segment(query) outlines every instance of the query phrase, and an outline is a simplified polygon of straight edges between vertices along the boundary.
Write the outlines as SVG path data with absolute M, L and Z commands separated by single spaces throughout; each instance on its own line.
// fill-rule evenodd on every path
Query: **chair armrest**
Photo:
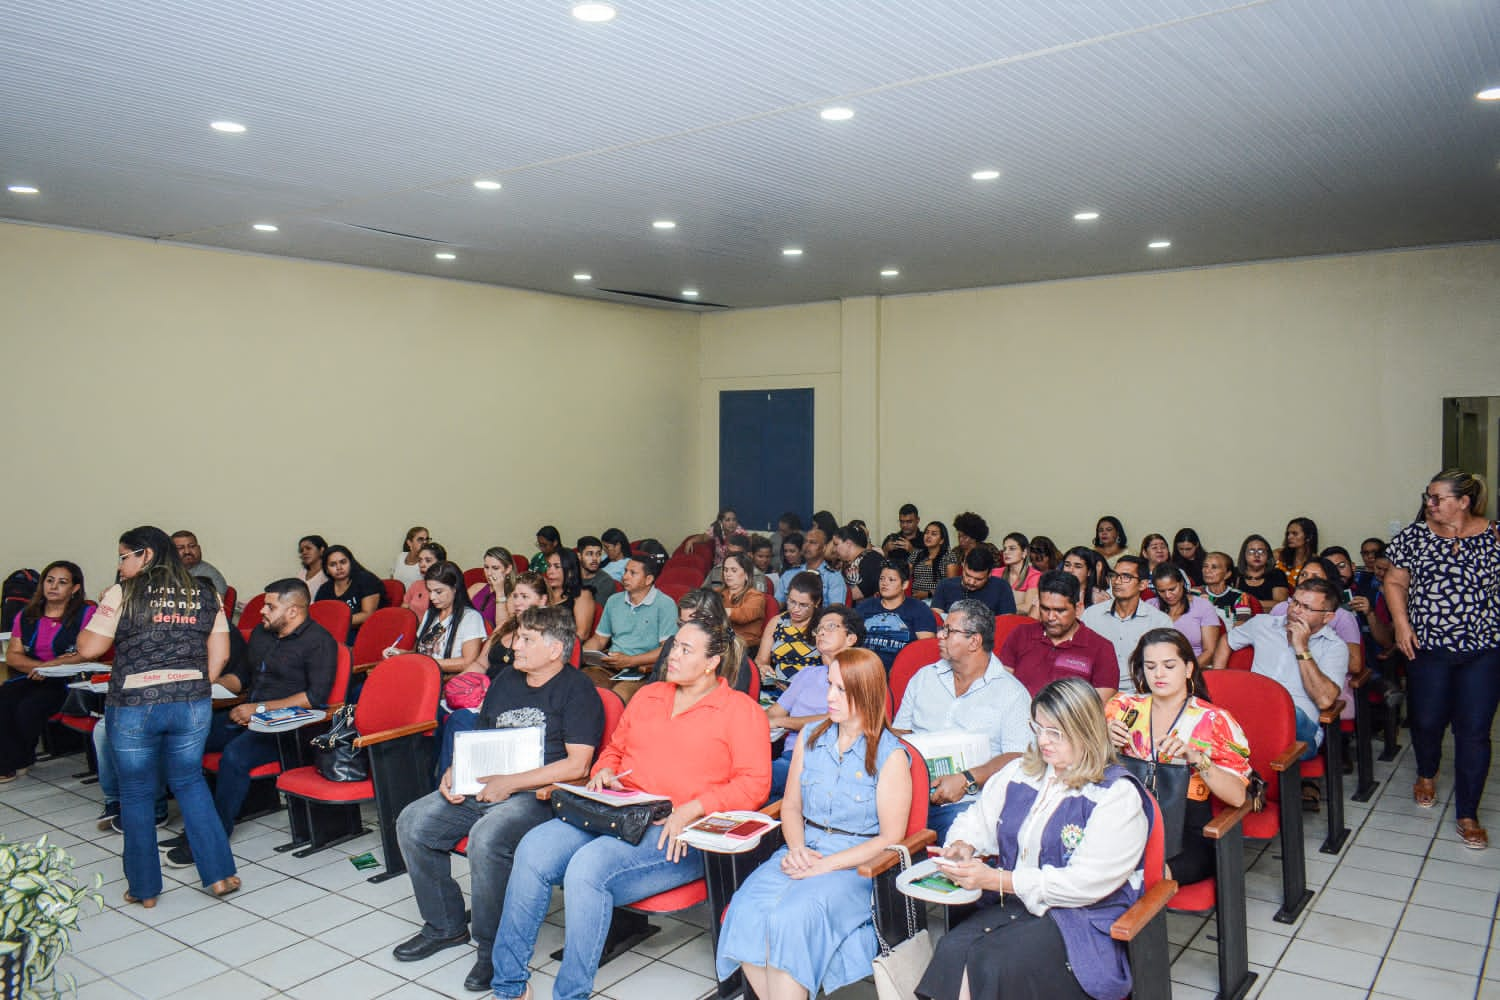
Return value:
M 362 674 L 367 673 L 378 665 L 375 661 L 370 663 L 356 664 L 351 666 L 351 674 Z
M 1319 717 L 1319 721 L 1320 725 L 1326 725 L 1333 724 L 1338 722 L 1345 705 L 1343 699 L 1337 699 L 1330 707 L 1320 712 Z
M 1162 879 L 1153 886 L 1113 923 L 1109 934 L 1114 941 L 1131 942 L 1145 927 L 1163 911 L 1178 889 L 1178 883 L 1170 879 Z
M 781 819 L 783 800 L 779 800 L 770 803 L 760 810 L 761 813 L 773 819 Z
M 1294 741 L 1277 757 L 1270 762 L 1270 766 L 1273 771 L 1280 772 L 1288 770 L 1297 765 L 1307 748 L 1307 743 L 1300 741 Z
M 1359 690 L 1369 681 L 1372 676 L 1372 671 L 1367 668 L 1362 668 L 1357 673 L 1352 672 L 1348 675 L 1350 687 L 1355 690 Z
M 860 866 L 857 870 L 861 877 L 873 879 L 893 867 L 898 865 L 900 861 L 899 854 L 893 850 L 885 850 L 877 858 Z M 900 841 L 900 845 L 905 846 L 909 854 L 915 856 L 919 851 L 936 842 L 936 833 L 929 829 L 924 829 Z
M 355 747 L 366 747 L 386 742 L 408 736 L 430 732 L 436 729 L 438 724 L 434 719 L 423 722 L 357 737 L 354 743 Z
M 1226 836 L 1251 810 L 1251 804 L 1247 801 L 1234 809 L 1221 813 L 1203 827 L 1203 834 L 1206 838 L 1216 840 Z

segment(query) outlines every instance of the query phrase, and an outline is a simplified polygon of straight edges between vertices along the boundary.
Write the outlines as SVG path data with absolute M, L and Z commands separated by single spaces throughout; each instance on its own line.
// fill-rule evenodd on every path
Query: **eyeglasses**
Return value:
M 978 634 L 977 630 L 952 627 L 947 625 L 943 625 L 937 629 L 937 636 L 941 638 L 947 637 L 949 634 L 972 635 Z
M 1065 740 L 1065 735 L 1061 730 L 1053 727 L 1042 726 L 1034 720 L 1030 720 L 1028 724 L 1031 731 L 1038 740 L 1044 737 L 1053 742 L 1059 742 Z
M 1139 576 L 1127 573 L 1119 572 L 1110 572 L 1107 577 L 1112 581 L 1122 581 L 1127 582 L 1140 580 Z
M 1333 611 L 1313 607 L 1293 597 L 1289 599 L 1289 606 L 1294 606 L 1307 613 L 1326 614 L 1332 614 Z
M 1444 499 L 1457 499 L 1452 495 L 1432 494 L 1425 491 L 1421 495 L 1423 503 L 1428 506 L 1438 506 Z
M 1246 555 L 1268 555 L 1270 550 L 1263 548 L 1256 548 L 1252 547 L 1245 550 Z
M 842 623 L 831 622 L 820 625 L 813 633 L 817 635 L 830 634 L 837 632 L 848 631 Z
M 117 561 L 121 564 L 128 558 L 132 556 L 140 556 L 144 554 L 145 549 L 143 548 L 120 554 Z
M 789 599 L 785 606 L 790 610 L 810 610 L 817 607 L 816 602 Z

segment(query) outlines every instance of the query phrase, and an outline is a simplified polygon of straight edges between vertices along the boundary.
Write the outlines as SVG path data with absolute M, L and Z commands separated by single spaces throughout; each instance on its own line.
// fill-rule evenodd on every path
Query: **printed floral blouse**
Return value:
M 1185 744 L 1191 743 L 1207 754 L 1212 764 L 1234 774 L 1248 783 L 1251 768 L 1248 742 L 1241 727 L 1228 712 L 1190 695 L 1172 729 Z M 1152 697 L 1120 693 L 1112 698 L 1104 710 L 1108 721 L 1121 720 L 1129 731 L 1129 739 L 1120 753 L 1148 761 L 1152 756 L 1151 721 Z M 1209 793 L 1206 785 L 1195 772 L 1190 783 L 1188 797 L 1196 802 L 1206 799 Z M 1158 755 L 1160 761 L 1166 763 L 1186 763 L 1185 758 L 1175 758 Z

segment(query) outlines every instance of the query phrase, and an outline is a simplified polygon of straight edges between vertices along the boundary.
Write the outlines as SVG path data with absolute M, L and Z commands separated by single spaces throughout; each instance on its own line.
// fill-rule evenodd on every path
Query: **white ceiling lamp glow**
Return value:
M 839 122 L 846 121 L 853 118 L 855 113 L 851 108 L 839 106 L 823 108 L 820 112 L 820 116 L 823 120 L 833 122 Z
M 898 277 L 900 273 L 899 269 L 893 268 L 885 268 L 880 271 L 880 276 L 884 278 L 891 278 Z
M 1171 240 L 1161 239 L 1150 241 L 1147 245 L 1149 249 L 1158 250 L 1169 249 L 1172 245 Z
M 573 274 L 573 280 L 580 282 L 587 282 L 592 280 L 592 274 L 587 272 L 578 272 Z
M 473 181 L 473 186 L 477 189 L 483 191 L 496 191 L 501 190 L 502 185 L 499 181 L 484 179 Z
M 263 222 L 253 224 L 252 228 L 258 232 L 271 233 L 279 231 L 277 225 Z
M 1500 101 L 1500 86 L 1483 89 L 1477 92 L 1475 96 L 1477 100 L 1491 102 L 1496 101 Z
M 442 261 L 452 261 L 456 259 L 456 254 L 452 252 L 441 251 L 434 254 L 435 259 Z
M 24 184 L 15 184 L 8 186 L 7 190 L 11 193 L 21 195 L 35 195 L 39 193 L 39 189 L 35 186 Z
M 233 134 L 238 134 L 243 133 L 248 129 L 242 124 L 225 120 L 211 122 L 210 128 L 222 133 Z
M 982 169 L 972 172 L 971 179 L 982 182 L 992 181 L 998 179 L 1002 173 L 996 169 Z
M 675 229 L 677 224 L 673 220 L 659 219 L 652 222 L 653 228 L 664 231 Z
M 798 247 L 786 247 L 781 252 L 784 257 L 792 258 L 801 257 L 804 252 L 802 248 Z
M 700 293 L 699 290 L 691 288 L 682 289 L 681 295 L 686 298 L 698 298 Z
M 1100 217 L 1099 211 L 1087 210 L 1074 213 L 1073 217 L 1074 221 L 1081 222 L 1088 222 L 1097 221 Z
M 616 8 L 608 3 L 596 2 L 582 2 L 574 5 L 571 10 L 572 16 L 576 19 L 588 23 L 603 23 L 613 20 L 617 14 Z

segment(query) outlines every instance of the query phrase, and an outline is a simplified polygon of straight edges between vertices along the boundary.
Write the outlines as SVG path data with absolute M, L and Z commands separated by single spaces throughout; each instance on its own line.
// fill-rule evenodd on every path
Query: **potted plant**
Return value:
M 0 976 L 5 1000 L 38 1000 L 62 995 L 57 983 L 56 963 L 69 948 L 70 932 L 76 930 L 82 906 L 91 900 L 103 910 L 103 900 L 98 890 L 103 878 L 96 874 L 93 886 L 78 886 L 72 860 L 61 847 L 49 846 L 45 835 L 36 842 L 13 843 L 0 837 Z M 77 988 L 71 975 L 62 974 L 63 987 L 70 992 Z

